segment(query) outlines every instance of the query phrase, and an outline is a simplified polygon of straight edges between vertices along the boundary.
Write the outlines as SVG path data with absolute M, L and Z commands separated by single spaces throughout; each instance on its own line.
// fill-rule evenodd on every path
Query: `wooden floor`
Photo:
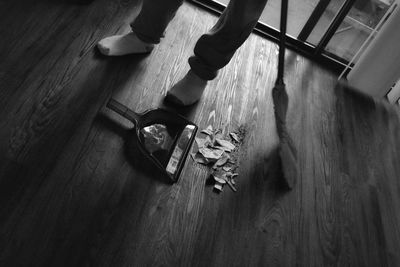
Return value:
M 131 56 L 120 58 L 104 58 L 93 49 L 96 42 L 107 35 L 125 32 L 138 10 L 137 1 L 97 0 L 87 6 L 64 1 L 2 0 L 0 4 L 0 191 L 0 266 L 366 266 L 400 266 L 400 116 L 397 108 L 369 100 L 336 86 L 336 77 L 308 60 L 293 53 L 287 55 L 286 82 L 290 98 L 289 129 L 298 150 L 300 170 L 295 188 L 288 192 L 279 185 L 281 177 L 274 152 L 278 143 L 271 100 L 271 91 L 276 77 L 277 45 L 253 34 L 217 79 L 211 82 L 199 104 L 188 110 L 177 110 L 204 128 L 210 124 L 228 133 L 242 127 L 247 133 L 241 149 L 237 194 L 226 188 L 222 194 L 216 194 L 205 184 L 210 170 L 188 159 L 179 183 L 167 185 L 154 170 L 138 156 L 129 159 L 124 147 L 130 125 L 103 107 L 111 95 L 137 111 L 162 105 L 163 93 L 188 70 L 187 60 L 198 37 L 214 24 L 216 17 L 188 4 L 184 4 L 169 27 L 162 43 L 149 56 Z

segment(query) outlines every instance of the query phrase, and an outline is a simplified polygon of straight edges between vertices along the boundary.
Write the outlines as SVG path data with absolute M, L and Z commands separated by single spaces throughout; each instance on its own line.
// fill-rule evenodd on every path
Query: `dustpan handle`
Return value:
M 132 122 L 136 126 L 138 123 L 140 116 L 140 115 L 136 113 L 124 105 L 117 101 L 111 98 L 108 102 L 106 106 L 115 112 L 119 114 Z
M 280 35 L 279 46 L 278 67 L 277 84 L 283 85 L 284 83 L 284 66 L 285 54 L 286 34 L 287 19 L 288 13 L 288 0 L 281 0 L 281 7 L 280 28 Z

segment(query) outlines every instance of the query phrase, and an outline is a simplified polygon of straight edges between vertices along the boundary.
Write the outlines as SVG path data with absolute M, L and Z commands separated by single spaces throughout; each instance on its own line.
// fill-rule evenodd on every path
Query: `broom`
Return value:
M 288 0 L 282 0 L 281 5 L 280 32 L 278 67 L 278 73 L 276 82 L 272 92 L 273 101 L 274 105 L 274 109 L 277 131 L 280 142 L 278 147 L 279 157 L 280 157 L 283 174 L 283 182 L 287 188 L 292 189 L 296 182 L 297 168 L 297 152 L 293 141 L 288 133 L 286 125 L 286 115 L 288 107 L 288 96 L 286 92 L 286 87 L 284 81 L 284 66 L 285 52 L 286 30 L 288 7 Z

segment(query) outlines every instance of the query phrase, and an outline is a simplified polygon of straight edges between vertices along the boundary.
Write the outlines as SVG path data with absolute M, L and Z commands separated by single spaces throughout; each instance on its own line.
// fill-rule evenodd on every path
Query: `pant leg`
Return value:
M 169 23 L 173 18 L 175 16 L 176 12 L 181 5 L 184 0 L 143 0 L 142 8 L 139 14 L 136 18 L 131 24 L 132 29 L 138 37 L 140 39 L 145 42 L 156 44 L 160 42 L 160 39 L 164 36 L 164 32 Z
M 260 17 L 268 0 L 231 0 L 219 19 L 212 29 L 206 34 L 202 35 L 195 45 L 194 52 L 194 56 L 189 58 L 189 64 L 193 72 L 203 79 L 208 80 L 212 80 L 217 76 L 218 70 L 222 68 L 229 63 L 235 52 L 244 42 L 248 37 L 252 31 Z

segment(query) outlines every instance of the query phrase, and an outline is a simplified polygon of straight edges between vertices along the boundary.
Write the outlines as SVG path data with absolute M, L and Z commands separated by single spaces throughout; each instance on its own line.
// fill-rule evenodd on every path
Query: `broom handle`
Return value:
M 279 48 L 278 67 L 278 71 L 277 84 L 282 85 L 284 84 L 284 67 L 285 53 L 286 33 L 287 20 L 288 10 L 288 0 L 281 0 L 281 7 L 280 28 L 280 37 Z

